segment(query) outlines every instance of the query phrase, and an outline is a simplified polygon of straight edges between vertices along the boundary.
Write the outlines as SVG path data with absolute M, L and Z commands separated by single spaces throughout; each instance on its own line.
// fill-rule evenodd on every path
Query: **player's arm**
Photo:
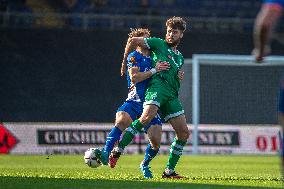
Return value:
M 271 5 L 269 4 L 264 4 L 261 9 L 256 19 L 254 29 L 254 45 L 255 47 L 252 53 L 254 55 L 257 62 L 261 62 L 262 61 L 264 56 L 268 55 L 270 52 L 270 42 L 273 30 L 275 25 L 281 16 L 282 14 L 282 8 L 276 4 Z
M 147 47 L 144 41 L 144 38 L 142 37 L 132 37 L 134 38 L 129 38 L 126 45 L 124 54 L 121 67 L 121 76 L 122 76 L 126 73 L 126 69 L 127 65 L 126 66 L 127 58 L 128 54 L 133 51 L 139 46 L 143 49 L 146 49 Z
M 149 78 L 156 73 L 162 71 L 167 70 L 171 67 L 170 66 L 167 62 L 161 62 L 157 63 L 155 68 L 153 68 L 150 70 L 146 72 L 141 72 L 139 71 L 139 67 L 136 66 L 129 68 L 128 73 L 129 71 L 130 80 L 134 83 L 138 83 L 145 80 Z

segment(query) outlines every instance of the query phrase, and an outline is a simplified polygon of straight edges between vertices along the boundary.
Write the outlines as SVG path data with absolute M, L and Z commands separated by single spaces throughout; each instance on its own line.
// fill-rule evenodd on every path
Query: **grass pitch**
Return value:
M 83 161 L 83 155 L 55 155 L 48 158 L 45 156 L 22 156 L 0 155 L 0 189 L 16 189 L 20 188 L 27 189 L 60 189 L 64 188 L 73 189 L 113 189 L 111 188 L 120 189 L 140 189 L 145 188 L 150 189 L 154 188 L 173 189 L 240 189 L 246 188 L 250 189 L 279 188 L 283 188 L 280 172 L 280 159 L 276 156 L 183 156 L 180 161 L 176 169 L 178 173 L 188 178 L 181 180 L 175 180 L 161 179 L 161 175 L 167 161 L 167 156 L 163 155 L 158 156 L 151 162 L 153 174 L 155 178 L 150 180 L 144 180 L 138 168 L 141 160 L 143 159 L 143 155 L 124 155 L 119 161 L 115 169 L 103 166 L 96 169 L 92 169 L 86 166 Z

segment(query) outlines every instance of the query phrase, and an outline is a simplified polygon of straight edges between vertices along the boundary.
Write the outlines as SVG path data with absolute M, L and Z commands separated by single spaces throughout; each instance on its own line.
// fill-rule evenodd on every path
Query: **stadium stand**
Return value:
M 0 3 L 1 10 L 0 12 L 13 12 L 27 14 L 31 14 L 32 12 L 32 11 L 27 5 L 25 0 L 17 0 L 11 1 L 5 0 L 1 0 Z M 11 15 L 9 18 L 9 26 L 12 27 L 21 27 L 23 28 L 32 26 L 33 22 L 33 19 L 27 19 L 24 17 L 20 17 L 16 15 Z M 4 17 L 1 17 L 0 22 L 4 23 L 5 19 Z
M 28 24 L 37 27 L 65 27 L 89 29 L 107 28 L 112 29 L 116 28 L 121 29 L 125 27 L 139 27 L 149 25 L 155 29 L 161 29 L 161 23 L 168 17 L 173 15 L 187 17 L 193 22 L 192 27 L 197 30 L 214 32 L 225 31 L 251 32 L 254 19 L 261 5 L 261 0 L 257 0 L 253 1 L 249 0 L 221 0 L 219 1 L 205 0 L 117 0 L 61 0 L 57 1 L 47 0 L 38 1 L 34 0 L 17 0 L 13 1 L 1 0 L 1 20 L 6 19 L 6 25 L 1 24 L 7 27 L 7 18 L 9 25 L 20 27 L 25 26 L 18 19 L 16 24 L 12 17 L 17 17 L 14 13 L 29 13 L 25 15 L 32 18 L 21 20 L 28 20 Z
M 149 27 L 152 31 L 153 36 L 164 37 L 164 22 L 169 16 L 176 15 L 185 16 L 189 21 L 190 32 L 185 35 L 180 50 L 188 59 L 193 54 L 215 53 L 213 54 L 250 54 L 253 47 L 252 36 L 251 34 L 256 13 L 260 6 L 260 0 L 253 1 L 249 0 L 221 0 L 217 2 L 212 0 L 96 0 L 44 0 L 40 1 L 32 0 L 0 0 L 0 59 L 3 66 L 0 73 L 4 79 L 0 81 L 1 111 L 0 120 L 13 121 L 94 121 L 112 121 L 114 111 L 124 98 L 126 91 L 120 91 L 125 82 L 118 75 L 119 65 L 123 51 L 129 28 L 138 27 Z M 273 53 L 279 55 L 283 54 L 283 37 L 273 41 Z M 96 79 L 110 74 L 107 84 Z M 100 94 L 96 100 L 92 97 L 96 94 Z M 268 120 L 273 123 L 277 120 Z M 102 103 L 105 99 L 108 103 Z
M 55 12 L 51 2 L 47 0 L 40 0 L 42 1 L 34 0 L 26 0 L 26 4 L 32 11 L 35 15 L 40 14 L 46 13 Z M 62 27 L 62 26 L 64 23 L 65 22 L 61 19 L 57 17 L 51 16 L 47 16 L 43 17 L 36 17 L 34 23 L 35 27 L 43 25 L 45 27 Z

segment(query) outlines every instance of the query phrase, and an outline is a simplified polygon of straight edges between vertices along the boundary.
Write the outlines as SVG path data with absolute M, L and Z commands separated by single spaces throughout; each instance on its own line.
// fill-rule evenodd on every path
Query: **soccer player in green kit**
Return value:
M 176 133 L 176 137 L 172 143 L 168 160 L 165 170 L 162 175 L 163 178 L 174 178 L 178 179 L 183 177 L 177 174 L 174 170 L 179 159 L 182 154 L 183 148 L 186 143 L 189 136 L 189 132 L 187 126 L 183 108 L 178 97 L 178 93 L 180 86 L 180 81 L 178 74 L 184 63 L 184 59 L 181 53 L 176 49 L 181 40 L 186 29 L 186 23 L 181 17 L 172 17 L 166 21 L 167 32 L 165 40 L 158 38 L 151 38 L 135 37 L 130 39 L 127 44 L 125 50 L 121 73 L 125 73 L 125 64 L 127 56 L 130 52 L 138 46 L 142 48 L 149 49 L 151 53 L 152 65 L 154 68 L 158 61 L 167 62 L 170 64 L 170 69 L 166 71 L 155 74 L 152 78 L 146 91 L 143 113 L 140 118 L 131 123 L 131 129 L 125 133 L 117 148 L 115 148 L 110 158 L 118 159 L 123 150 L 132 140 L 135 134 L 138 132 L 154 118 L 159 108 L 165 121 L 171 124 Z M 149 162 L 142 163 L 140 166 L 141 170 L 144 168 L 148 168 Z

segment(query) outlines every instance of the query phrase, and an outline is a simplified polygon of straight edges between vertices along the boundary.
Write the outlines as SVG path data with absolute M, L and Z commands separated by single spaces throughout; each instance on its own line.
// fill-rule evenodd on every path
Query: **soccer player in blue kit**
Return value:
M 128 90 L 129 88 L 128 96 L 126 100 L 123 105 L 118 108 L 116 115 L 115 125 L 107 137 L 105 145 L 103 149 L 99 153 L 98 150 L 96 155 L 101 161 L 105 165 L 109 164 L 109 166 L 113 168 L 113 162 L 115 166 L 115 162 L 108 161 L 111 160 L 116 160 L 114 159 L 109 159 L 112 150 L 116 142 L 119 140 L 122 133 L 127 127 L 131 125 L 131 122 L 140 117 L 143 110 L 143 104 L 145 96 L 145 93 L 149 79 L 153 75 L 157 72 L 169 69 L 169 64 L 164 62 L 159 63 L 155 68 L 152 68 L 151 59 L 149 55 L 150 52 L 137 47 L 137 49 L 128 55 L 127 64 L 127 72 Z M 144 127 L 144 131 L 147 132 L 150 142 L 146 149 L 145 157 L 143 162 L 150 162 L 157 154 L 159 150 L 162 129 L 161 126 L 162 123 L 160 119 L 158 113 L 155 118 L 151 122 L 151 123 Z M 130 35 L 129 33 L 129 38 L 136 37 L 150 37 L 150 31 L 147 29 L 137 28 L 139 29 L 132 29 Z M 142 171 L 145 178 L 152 178 L 151 172 L 149 172 L 149 168 L 147 166 L 141 168 Z
M 263 57 L 269 54 L 271 50 L 270 49 L 270 44 L 273 33 L 273 30 L 276 24 L 280 19 L 283 13 L 284 9 L 284 0 L 264 0 L 262 7 L 256 18 L 254 30 L 254 48 L 252 52 L 255 58 L 256 62 L 260 63 L 263 61 Z M 284 176 L 284 138 L 283 134 L 284 130 L 284 74 L 281 81 L 279 100 L 278 105 L 278 114 L 279 122 L 282 127 L 282 135 L 280 135 L 280 142 L 282 147 L 281 150 L 282 172 L 282 176 Z
M 283 74 L 281 81 L 280 87 L 280 91 L 278 107 L 278 113 L 279 123 L 281 124 L 282 128 L 282 132 L 284 132 L 284 76 Z M 283 135 L 279 137 L 282 139 L 281 145 L 282 143 L 282 153 L 281 157 L 282 163 L 282 175 L 284 178 L 284 136 L 283 136 L 284 134 L 281 134 Z

